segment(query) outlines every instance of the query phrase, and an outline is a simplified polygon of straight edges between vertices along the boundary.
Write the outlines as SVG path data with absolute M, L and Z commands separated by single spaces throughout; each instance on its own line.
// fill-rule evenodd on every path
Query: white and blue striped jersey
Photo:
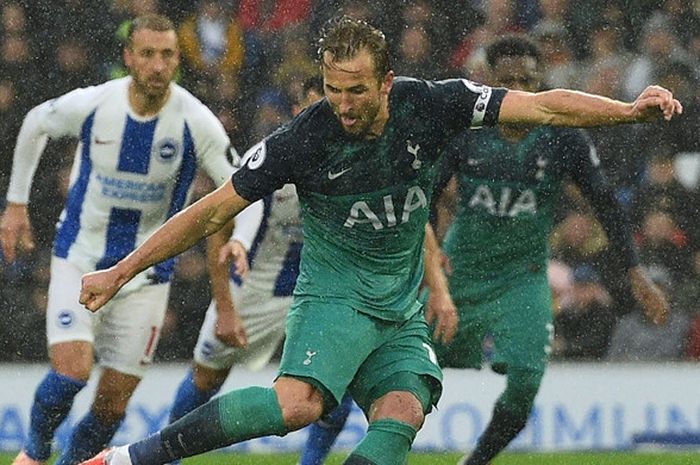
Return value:
M 291 296 L 299 273 L 299 263 L 303 237 L 299 203 L 294 184 L 287 184 L 280 189 L 263 198 L 263 211 L 257 228 L 247 228 L 255 233 L 254 238 L 241 240 L 244 244 L 251 243 L 248 255 L 250 266 L 250 271 L 240 292 L 253 292 L 259 295 L 274 297 L 284 297 Z M 236 222 L 249 221 L 242 214 L 236 217 Z M 241 281 L 234 272 L 232 278 L 238 285 Z M 237 239 L 238 224 L 232 238 Z
M 212 112 L 186 90 L 171 82 L 168 100 L 157 115 L 146 118 L 135 115 L 128 102 L 128 89 L 132 78 L 126 77 L 92 87 L 78 89 L 35 107 L 25 118 L 16 146 L 11 181 L 7 197 L 10 202 L 27 203 L 33 175 L 48 137 L 74 136 L 79 140 L 71 172 L 67 201 L 57 226 L 53 254 L 66 259 L 86 272 L 111 266 L 137 247 L 164 222 L 183 208 L 189 201 L 197 167 L 202 167 L 217 186 L 227 181 L 233 172 L 228 154 L 235 156 L 223 126 Z M 140 277 L 140 281 L 166 282 L 172 274 L 174 262 L 170 260 L 153 267 Z

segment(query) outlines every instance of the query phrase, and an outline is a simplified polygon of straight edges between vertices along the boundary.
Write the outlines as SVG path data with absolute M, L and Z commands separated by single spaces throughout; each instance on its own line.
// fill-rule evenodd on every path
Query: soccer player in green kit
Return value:
M 313 105 L 248 151 L 243 165 L 226 186 L 205 197 L 170 220 L 134 252 L 110 269 L 85 275 L 80 300 L 90 311 L 96 311 L 143 268 L 183 251 L 217 229 L 247 205 L 287 183 L 295 183 L 303 211 L 304 241 L 299 275 L 286 328 L 287 337 L 277 379 L 271 388 L 253 387 L 232 391 L 212 400 L 144 440 L 109 451 L 83 463 L 91 465 L 162 464 L 255 437 L 286 434 L 318 419 L 349 391 L 369 419 L 368 432 L 344 463 L 348 465 L 396 465 L 405 463 L 414 436 L 441 393 L 441 372 L 436 362 L 429 331 L 416 298 L 422 276 L 423 242 L 438 157 L 446 142 L 464 128 L 505 123 L 580 125 L 616 124 L 671 117 L 683 111 L 681 105 L 665 88 L 648 87 L 633 104 L 565 90 L 536 94 L 480 86 L 461 79 L 433 82 L 393 77 L 384 34 L 361 21 L 341 17 L 326 29 L 319 48 L 326 98 Z M 445 315 L 437 315 L 437 328 L 443 337 L 454 331 L 454 321 Z
M 619 255 L 638 301 L 656 321 L 664 320 L 669 305 L 640 266 L 625 214 L 616 201 L 613 189 L 601 172 L 600 163 L 588 138 L 581 130 L 548 126 L 516 127 L 506 125 L 462 134 L 446 150 L 443 173 L 436 186 L 436 193 L 450 180 L 438 202 L 438 224 L 446 224 L 453 218 L 448 204 L 456 206 L 456 213 L 445 235 L 443 247 L 450 264 L 449 288 L 459 314 L 459 329 L 451 345 L 435 343 L 440 366 L 458 368 L 482 368 L 482 341 L 488 332 L 494 340 L 493 370 L 508 377 L 506 388 L 497 401 L 490 422 L 471 455 L 462 459 L 459 465 L 485 465 L 509 444 L 525 426 L 544 373 L 553 334 L 551 293 L 547 278 L 548 239 L 561 191 L 566 181 L 572 181 L 589 201 Z M 493 85 L 534 92 L 540 89 L 540 55 L 537 46 L 524 36 L 506 36 L 490 44 L 485 53 Z
M 638 264 L 637 254 L 623 212 L 615 201 L 614 192 L 602 174 L 594 148 L 581 130 L 544 126 L 532 127 L 503 125 L 477 131 L 465 131 L 447 146 L 435 190 L 439 194 L 437 224 L 440 233 L 449 225 L 443 246 L 450 263 L 449 290 L 459 312 L 459 330 L 450 345 L 435 341 L 436 354 L 441 367 L 464 368 L 482 368 L 482 342 L 486 333 L 491 333 L 495 343 L 493 370 L 508 376 L 506 389 L 497 402 L 491 421 L 472 455 L 464 458 L 461 464 L 485 465 L 524 428 L 543 376 L 552 335 L 552 302 L 546 274 L 547 244 L 564 181 L 573 181 L 590 200 L 630 276 L 637 297 L 651 315 L 661 319 L 667 310 L 666 302 Z M 540 53 L 536 45 L 525 37 L 513 35 L 496 40 L 487 49 L 487 61 L 493 84 L 515 90 L 535 92 L 540 89 Z M 441 254 L 434 242 L 426 242 L 428 259 Z M 320 443 L 312 438 L 306 445 Z M 458 212 L 453 222 L 453 205 Z M 334 436 L 323 440 L 332 443 Z

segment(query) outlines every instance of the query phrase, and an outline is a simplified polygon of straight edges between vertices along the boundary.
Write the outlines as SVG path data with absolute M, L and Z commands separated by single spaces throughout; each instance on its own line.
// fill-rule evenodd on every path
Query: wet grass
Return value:
M 616 451 L 615 452 L 565 453 L 514 453 L 504 454 L 494 461 L 492 465 L 700 465 L 700 451 L 664 452 L 638 452 Z M 183 465 L 296 465 L 298 458 L 298 454 L 235 454 L 212 453 L 184 460 Z M 460 455 L 444 453 L 413 453 L 409 460 L 409 465 L 455 465 Z M 341 465 L 345 455 L 334 454 L 327 460 L 326 465 Z M 5 453 L 0 453 L 0 465 L 10 465 L 15 454 Z

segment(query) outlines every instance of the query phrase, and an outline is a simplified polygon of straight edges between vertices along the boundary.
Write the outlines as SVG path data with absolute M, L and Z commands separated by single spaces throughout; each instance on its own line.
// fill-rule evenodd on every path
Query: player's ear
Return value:
M 382 80 L 380 91 L 380 93 L 387 95 L 389 94 L 393 85 L 394 76 L 394 72 L 391 70 L 386 73 L 386 74 Z
M 132 53 L 128 45 L 124 47 L 123 52 L 123 57 L 125 65 L 128 69 L 131 69 L 132 55 Z

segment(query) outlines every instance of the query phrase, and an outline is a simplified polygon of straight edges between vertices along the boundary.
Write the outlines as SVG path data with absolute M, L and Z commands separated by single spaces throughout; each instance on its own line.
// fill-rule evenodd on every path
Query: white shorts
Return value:
M 167 307 L 170 285 L 166 283 L 140 286 L 132 290 L 120 291 L 115 297 L 96 313 L 90 312 L 79 303 L 79 297 L 83 272 L 63 258 L 52 257 L 51 266 L 51 278 L 49 287 L 46 324 L 48 346 L 71 341 L 88 341 L 94 346 L 95 354 L 100 364 L 126 374 L 142 377 L 152 360 L 159 338 Z
M 292 301 L 292 297 L 275 297 L 268 293 L 255 292 L 245 285 L 241 287 L 231 285 L 233 302 L 243 321 L 248 339 L 248 348 L 244 350 L 231 347 L 226 345 L 215 336 L 216 310 L 213 300 L 207 311 L 194 352 L 194 361 L 201 365 L 216 370 L 226 370 L 237 364 L 245 364 L 250 370 L 258 370 L 262 368 L 268 363 L 284 336 L 286 316 Z

